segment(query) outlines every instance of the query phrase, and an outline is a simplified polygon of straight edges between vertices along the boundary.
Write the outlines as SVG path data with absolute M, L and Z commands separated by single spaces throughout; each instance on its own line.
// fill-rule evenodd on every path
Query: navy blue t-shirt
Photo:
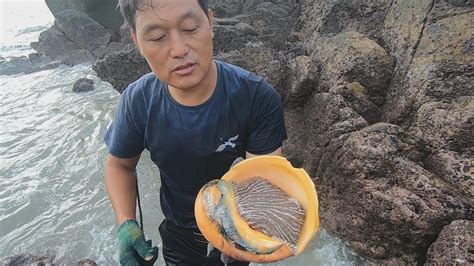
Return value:
M 121 96 L 115 118 L 104 138 L 110 152 L 113 156 L 121 158 L 131 158 L 141 153 L 145 148 L 149 150 L 153 161 L 159 167 L 161 179 L 160 199 L 162 210 L 166 218 L 175 224 L 186 227 L 196 227 L 194 215 L 194 200 L 201 187 L 211 180 L 219 178 L 226 172 L 237 157 L 245 157 L 245 151 L 258 155 L 270 153 L 282 146 L 282 141 L 287 137 L 284 122 L 283 108 L 279 94 L 262 78 L 238 67 L 215 60 L 217 67 L 217 85 L 211 97 L 205 102 L 197 106 L 184 106 L 175 101 L 171 96 L 166 85 L 158 79 L 153 73 L 147 74 L 128 86 Z

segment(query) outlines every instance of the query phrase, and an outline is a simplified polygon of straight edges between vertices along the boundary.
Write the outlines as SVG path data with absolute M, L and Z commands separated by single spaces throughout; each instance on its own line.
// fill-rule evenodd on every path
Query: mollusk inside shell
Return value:
M 258 262 L 270 262 L 280 260 L 300 253 L 314 236 L 319 227 L 317 208 L 318 203 L 314 184 L 304 170 L 293 168 L 289 162 L 282 157 L 274 156 L 263 156 L 246 160 L 236 165 L 221 179 L 211 181 L 202 188 L 198 195 L 195 205 L 196 218 L 199 228 L 208 241 L 226 255 L 239 260 Z

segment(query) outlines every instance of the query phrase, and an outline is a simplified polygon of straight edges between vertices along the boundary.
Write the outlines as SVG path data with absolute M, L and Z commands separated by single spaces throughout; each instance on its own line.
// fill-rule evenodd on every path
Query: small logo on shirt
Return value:
M 236 135 L 236 136 L 229 138 L 229 140 L 224 142 L 224 144 L 221 144 L 216 150 L 216 152 L 220 152 L 224 150 L 224 149 L 228 147 L 233 148 L 236 146 L 235 141 L 238 139 L 239 135 Z M 222 139 L 221 140 L 222 142 Z

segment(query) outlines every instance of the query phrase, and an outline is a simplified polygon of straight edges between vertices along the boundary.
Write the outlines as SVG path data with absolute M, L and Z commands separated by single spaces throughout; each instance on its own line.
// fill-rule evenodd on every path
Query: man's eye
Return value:
M 156 42 L 163 42 L 164 41 L 166 36 L 164 35 L 162 36 L 160 36 L 156 38 L 151 39 L 151 41 Z
M 184 29 L 183 31 L 187 33 L 195 33 L 199 27 L 194 27 L 196 28 Z

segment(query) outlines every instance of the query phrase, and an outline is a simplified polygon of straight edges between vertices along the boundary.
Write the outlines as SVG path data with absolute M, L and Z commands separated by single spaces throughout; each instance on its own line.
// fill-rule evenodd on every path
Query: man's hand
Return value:
M 118 230 L 118 234 L 120 250 L 120 265 L 152 265 L 157 260 L 158 256 L 158 247 L 152 247 L 151 241 L 145 241 L 144 235 L 142 229 L 138 225 L 137 220 L 127 220 L 121 224 Z

